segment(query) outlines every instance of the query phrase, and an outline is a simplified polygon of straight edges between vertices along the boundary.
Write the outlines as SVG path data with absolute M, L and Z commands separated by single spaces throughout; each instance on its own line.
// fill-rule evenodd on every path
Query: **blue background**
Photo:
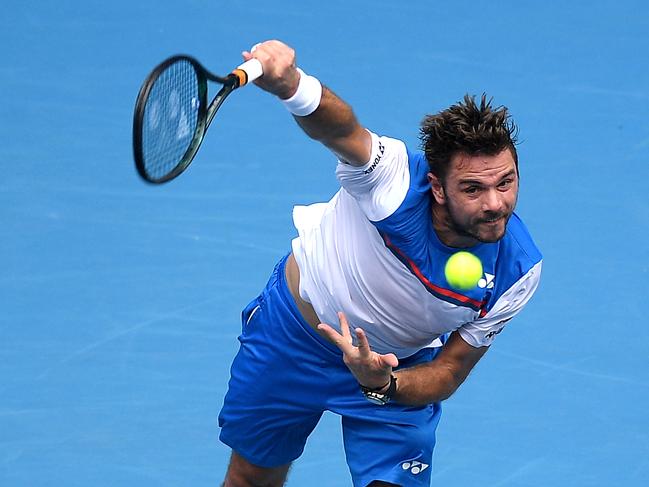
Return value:
M 648 279 L 649 173 L 649 5 L 645 1 L 499 2 L 278 1 L 9 1 L 0 16 L 0 164 L 0 486 L 211 486 L 221 482 L 230 452 L 219 442 L 216 422 L 236 348 L 240 309 L 261 289 L 276 260 L 287 251 L 294 232 L 290 217 L 293 204 L 327 200 L 336 190 L 333 156 L 304 136 L 278 102 L 254 87 L 230 97 L 215 121 L 196 160 L 184 176 L 161 188 L 144 185 L 134 173 L 131 151 L 132 110 L 140 84 L 153 66 L 178 51 L 192 54 L 217 73 L 238 65 L 241 51 L 262 40 L 279 37 L 297 49 L 299 64 L 350 102 L 362 123 L 379 133 L 401 138 L 415 146 L 420 118 L 460 100 L 464 93 L 487 93 L 509 107 L 520 127 L 521 193 L 518 209 L 545 255 L 543 284 L 532 302 L 498 339 L 463 387 L 446 404 L 435 455 L 434 486 L 644 486 L 649 473 Z M 326 415 L 291 473 L 289 485 L 350 486 L 337 417 Z

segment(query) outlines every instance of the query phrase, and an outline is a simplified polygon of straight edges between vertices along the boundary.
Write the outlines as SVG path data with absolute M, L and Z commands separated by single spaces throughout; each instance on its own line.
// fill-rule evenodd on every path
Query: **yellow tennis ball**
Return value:
M 480 259 L 471 253 L 464 251 L 459 251 L 451 256 L 448 260 L 445 266 L 445 276 L 448 283 L 454 288 L 462 290 L 469 290 L 475 288 L 483 275 L 483 268 Z

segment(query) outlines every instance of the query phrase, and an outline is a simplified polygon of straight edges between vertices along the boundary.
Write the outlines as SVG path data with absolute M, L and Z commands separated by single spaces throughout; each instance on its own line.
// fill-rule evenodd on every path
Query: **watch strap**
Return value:
M 361 390 L 367 400 L 373 403 L 380 405 L 384 405 L 390 402 L 391 399 L 393 398 L 396 391 L 396 384 L 397 378 L 393 375 L 391 375 L 389 383 L 387 385 L 387 390 L 384 392 L 379 392 L 386 388 L 385 385 L 379 388 L 369 388 L 365 386 L 360 385 Z

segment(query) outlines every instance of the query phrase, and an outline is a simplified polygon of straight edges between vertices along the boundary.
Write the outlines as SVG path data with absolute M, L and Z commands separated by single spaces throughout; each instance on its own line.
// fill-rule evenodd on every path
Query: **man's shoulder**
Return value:
M 503 238 L 503 243 L 501 251 L 505 252 L 505 257 L 510 258 L 515 258 L 527 262 L 530 267 L 536 264 L 542 260 L 542 254 L 534 241 L 527 227 L 518 215 L 513 213 L 508 223 L 506 232 Z
M 499 276 L 503 291 L 507 289 L 528 274 L 531 269 L 539 265 L 542 261 L 543 257 L 538 247 L 534 241 L 527 227 L 518 215 L 514 213 L 510 219 L 507 226 L 507 231 L 499 243 L 498 255 L 497 259 L 495 272 Z

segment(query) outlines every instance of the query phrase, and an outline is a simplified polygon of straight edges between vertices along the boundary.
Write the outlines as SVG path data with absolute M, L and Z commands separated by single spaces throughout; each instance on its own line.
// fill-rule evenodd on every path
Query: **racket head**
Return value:
M 156 67 L 145 80 L 138 95 L 135 107 L 133 126 L 133 146 L 136 169 L 141 177 L 149 183 L 160 184 L 175 178 L 188 167 L 200 146 L 206 130 L 207 102 L 207 79 L 223 80 L 208 73 L 195 58 L 184 55 L 176 55 L 165 60 Z

